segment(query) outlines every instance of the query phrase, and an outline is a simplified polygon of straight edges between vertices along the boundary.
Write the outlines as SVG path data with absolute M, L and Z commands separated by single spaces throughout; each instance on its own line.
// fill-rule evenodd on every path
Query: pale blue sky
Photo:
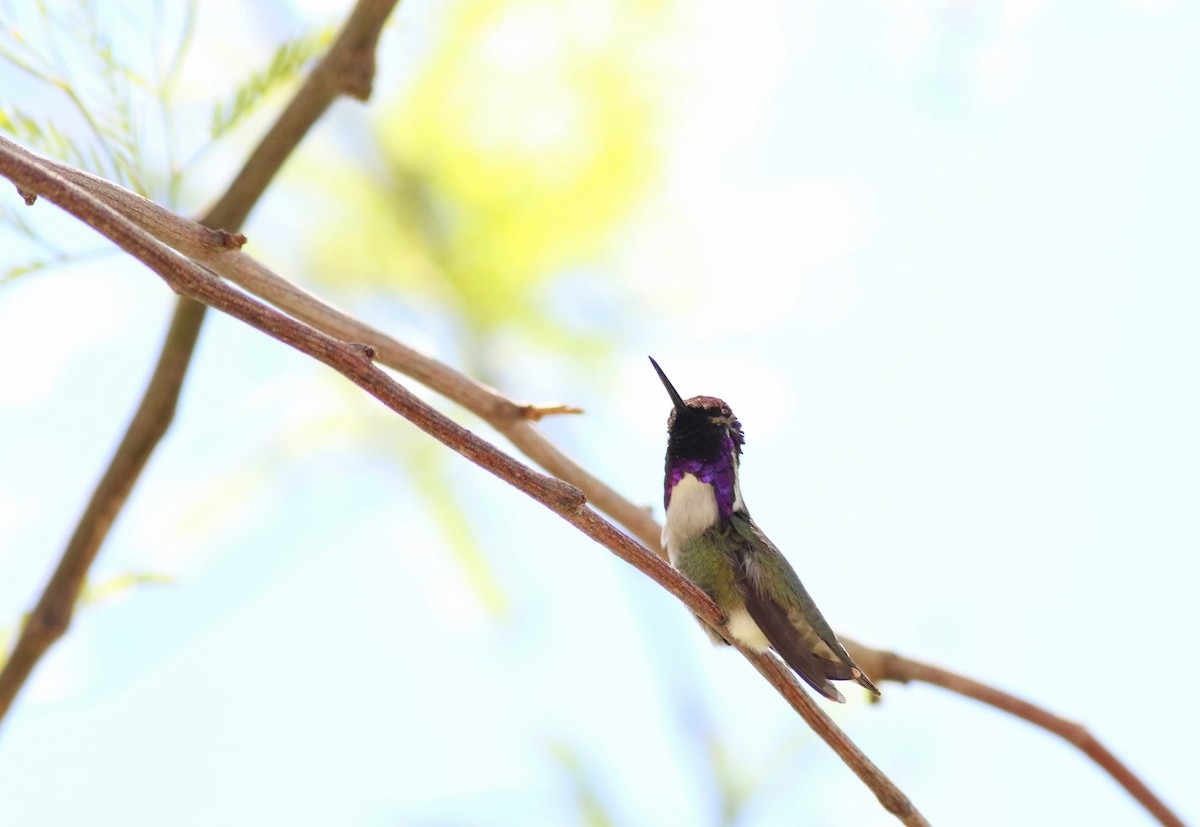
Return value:
M 1190 821 L 1200 818 L 1193 749 L 1200 717 L 1188 694 L 1200 676 L 1192 651 L 1198 566 L 1200 283 L 1195 231 L 1200 221 L 1200 6 L 1166 2 L 913 2 L 690 4 L 668 39 L 675 80 L 664 178 L 588 295 L 621 308 L 606 372 L 578 376 L 513 344 L 504 388 L 521 397 L 577 402 L 589 414 L 545 424 L 553 439 L 633 499 L 660 508 L 666 398 L 644 356 L 654 354 L 682 393 L 725 397 L 747 429 L 742 488 L 755 517 L 790 558 L 837 630 L 998 684 L 1088 726 Z M 176 425 L 102 552 L 98 574 L 154 570 L 176 578 L 83 612 L 69 638 L 48 657 L 0 732 L 0 824 L 568 824 L 576 817 L 570 783 L 551 755 L 558 744 L 576 752 L 621 825 L 717 823 L 703 744 L 715 732 L 740 777 L 762 783 L 740 824 L 886 825 L 896 823 L 735 654 L 713 650 L 679 603 L 546 511 L 457 458 L 446 464 L 510 604 L 500 624 L 481 610 L 393 458 L 371 451 L 425 438 L 305 359 L 235 322 L 212 317 Z M 130 412 L 147 374 L 173 298 L 153 275 L 106 257 L 0 285 L 0 560 L 0 623 L 13 622 L 32 602 Z M 1071 748 L 1029 727 L 929 687 L 886 685 L 878 707 L 856 695 L 831 713 L 936 824 L 1149 824 L 1139 807 Z M 428 38 L 429 2 L 405 4 L 383 40 L 378 95 L 401 88 L 410 59 Z M 300 276 L 286 181 L 247 227 L 256 254 Z M 455 351 L 435 324 L 415 324 L 398 303 L 363 310 L 399 335 L 445 355 Z M 317 158 L 366 126 L 370 112 L 341 103 L 303 151 Z M 217 11 L 201 13 L 201 38 L 227 25 L 230 55 L 268 49 L 278 31 L 233 25 Z M 367 449 L 312 426 L 324 417 L 366 423 L 380 435 Z M 251 19 L 302 22 L 307 12 L 263 4 Z M 39 204 L 36 217 L 61 235 L 74 231 Z M 23 258 L 0 245 L 0 267 Z M 559 294 L 563 314 L 586 312 Z M 19 82 L 0 66 L 0 90 Z

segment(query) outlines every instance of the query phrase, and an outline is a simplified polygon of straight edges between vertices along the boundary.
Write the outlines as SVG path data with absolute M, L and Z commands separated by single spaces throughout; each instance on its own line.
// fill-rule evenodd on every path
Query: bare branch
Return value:
M 205 305 L 182 298 L 178 303 L 156 367 L 137 410 L 72 535 L 51 578 L 22 629 L 16 645 L 0 671 L 0 722 L 4 718 L 41 657 L 67 631 L 82 587 L 103 542 L 152 453 L 172 421 L 182 384 L 204 319 Z M 337 40 L 247 161 L 223 197 L 209 211 L 200 225 L 190 221 L 182 225 L 191 242 L 205 249 L 239 249 L 245 237 L 209 227 L 239 227 L 282 164 L 308 130 L 340 93 L 363 99 L 369 94 L 374 71 L 374 49 L 384 22 L 398 0 L 359 0 Z M 146 215 L 163 229 L 182 226 L 172 212 L 160 209 Z M 112 196 L 147 204 L 152 203 L 115 186 Z M 18 193 L 32 206 L 39 189 L 23 190 L 18 184 Z M 4 139 L 5 146 L 25 151 Z
M 1080 750 L 1095 762 L 1166 827 L 1183 827 L 1184 822 L 1139 778 L 1081 724 L 1065 719 L 1031 703 L 996 688 L 948 670 L 887 651 L 870 648 L 847 638 L 840 638 L 852 657 L 874 680 L 907 683 L 911 681 L 925 682 L 973 699 L 1025 720 L 1062 738 Z
M 929 823 L 907 798 L 816 704 L 798 682 L 790 669 L 771 653 L 757 653 L 738 645 L 739 650 L 776 689 L 801 716 L 805 721 L 842 759 L 876 795 L 882 806 L 906 825 L 913 827 L 927 827 Z
M 560 480 L 537 473 L 421 401 L 371 362 L 370 353 L 359 345 L 342 342 L 261 303 L 214 277 L 209 271 L 167 247 L 89 193 L 42 166 L 9 141 L 0 138 L 0 172 L 28 191 L 35 192 L 97 229 L 164 278 L 172 288 L 183 295 L 205 303 L 239 319 L 331 367 L 439 441 L 545 505 L 610 550 L 656 580 L 712 626 L 722 627 L 725 619 L 717 606 L 702 592 L 657 555 L 633 540 L 591 509 L 579 489 Z M 789 697 L 822 738 L 855 761 L 851 767 L 885 805 L 907 824 L 926 824 L 897 787 L 860 753 L 831 721 L 816 712 L 811 700 L 803 695 L 803 702 Z M 763 671 L 771 679 L 776 662 L 743 652 Z M 792 691 L 803 693 L 792 681 Z
M 376 350 L 376 361 L 406 375 L 468 409 L 506 437 L 519 450 L 551 474 L 581 488 L 595 507 L 607 514 L 650 549 L 660 550 L 660 530 L 648 507 L 633 504 L 558 449 L 535 425 L 536 420 L 550 413 L 573 413 L 580 410 L 567 405 L 542 407 L 519 402 L 406 345 L 392 337 L 330 305 L 238 250 L 244 238 L 206 228 L 107 180 L 24 150 L 25 155 L 88 191 L 159 240 L 298 319 L 344 341 L 369 345 Z

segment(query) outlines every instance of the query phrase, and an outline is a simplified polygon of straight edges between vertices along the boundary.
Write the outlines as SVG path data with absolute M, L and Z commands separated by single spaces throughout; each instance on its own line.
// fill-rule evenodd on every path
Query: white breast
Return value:
M 673 564 L 677 565 L 677 553 L 684 543 L 708 529 L 718 518 L 716 496 L 712 485 L 701 482 L 692 474 L 685 474 L 672 491 L 662 535 L 662 542 Z

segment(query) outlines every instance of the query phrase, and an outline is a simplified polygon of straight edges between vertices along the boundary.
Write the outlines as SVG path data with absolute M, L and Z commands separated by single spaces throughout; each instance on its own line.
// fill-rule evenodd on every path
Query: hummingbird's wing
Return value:
M 848 679 L 853 676 L 849 669 L 840 663 L 818 658 L 801 638 L 790 621 L 787 612 L 778 603 L 755 594 L 748 589 L 744 601 L 750 615 L 769 641 L 772 647 L 801 678 L 820 694 L 834 702 L 845 703 L 845 698 L 831 682 L 829 678 Z
M 788 561 L 747 514 L 736 512 L 729 519 L 740 541 L 735 548 L 735 567 L 739 590 L 749 613 L 780 656 L 811 686 L 827 698 L 840 702 L 845 701 L 830 680 L 855 680 L 877 696 L 880 692 L 850 657 L 817 607 Z

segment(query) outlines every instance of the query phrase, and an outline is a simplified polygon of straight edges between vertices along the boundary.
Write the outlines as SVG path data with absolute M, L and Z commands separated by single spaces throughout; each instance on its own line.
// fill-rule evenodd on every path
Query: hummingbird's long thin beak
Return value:
M 682 411 L 686 410 L 686 404 L 684 400 L 674 387 L 656 361 L 652 357 L 648 357 L 651 363 L 671 398 L 677 410 Z

